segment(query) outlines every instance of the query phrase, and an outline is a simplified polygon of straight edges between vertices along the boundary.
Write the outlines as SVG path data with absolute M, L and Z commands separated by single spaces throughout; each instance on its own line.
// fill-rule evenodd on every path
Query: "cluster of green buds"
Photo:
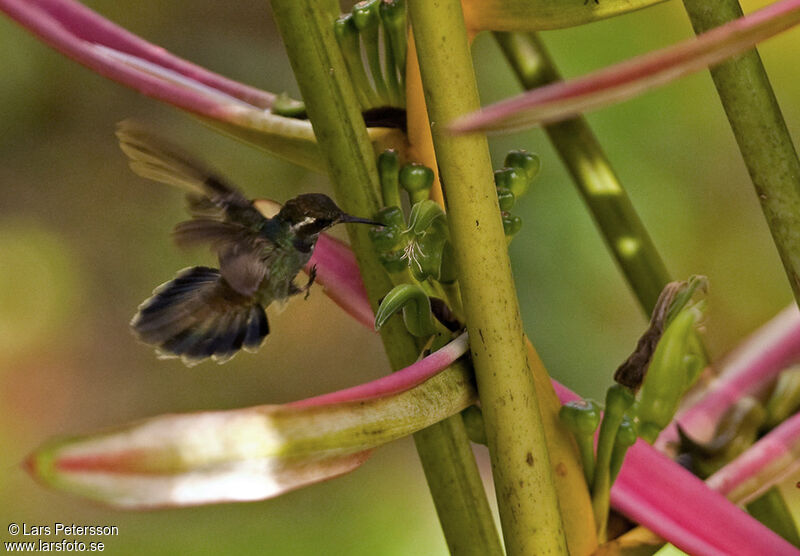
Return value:
M 405 0 L 367 0 L 355 4 L 351 12 L 340 17 L 334 24 L 334 31 L 358 99 L 363 111 L 390 107 L 405 108 L 405 74 L 407 50 L 407 24 Z M 362 49 L 366 58 L 369 76 L 363 62 Z
M 423 165 L 412 163 L 401 166 L 398 155 L 394 150 L 387 150 L 378 157 L 378 167 L 384 206 L 374 218 L 385 226 L 370 229 L 370 235 L 379 259 L 395 285 L 394 289 L 384 297 L 376 315 L 376 328 L 380 328 L 394 313 L 402 309 L 406 328 L 416 337 L 436 337 L 434 348 L 450 339 L 449 319 L 444 318 L 442 308 L 450 316 L 457 313 L 460 303 L 456 280 L 456 274 L 446 217 L 440 206 L 428 198 L 434 179 L 434 171 Z M 407 219 L 403 208 L 402 191 L 406 194 L 411 208 Z
M 373 243 L 385 268 L 397 283 L 435 281 L 442 284 L 451 284 L 455 282 L 456 276 L 445 213 L 438 204 L 428 198 L 435 175 L 430 168 L 413 162 L 400 167 L 397 152 L 387 151 L 379 156 L 378 163 L 384 206 L 374 218 L 385 226 L 370 230 Z M 402 208 L 401 191 L 406 191 L 411 208 L 407 220 Z
M 510 211 L 518 198 L 526 194 L 540 169 L 540 159 L 535 155 L 523 150 L 515 150 L 508 153 L 505 159 L 503 168 L 495 171 L 494 177 L 503 224 L 505 234 L 509 242 L 521 228 L 523 222 L 518 216 L 512 215 Z
M 405 82 L 407 51 L 407 21 L 405 0 L 368 0 L 356 3 L 350 12 L 339 17 L 334 24 L 334 33 L 367 124 L 393 127 L 404 126 Z M 303 119 L 307 118 L 305 104 L 282 93 L 273 102 L 271 112 L 280 116 Z
M 681 462 L 695 474 L 702 478 L 706 478 L 745 451 L 759 438 L 781 423 L 800 409 L 800 366 L 793 366 L 781 372 L 765 399 L 746 396 L 740 399 L 728 409 L 717 424 L 711 439 L 706 442 L 695 441 L 679 429 L 680 443 L 678 452 Z
M 375 325 L 379 327 L 395 312 L 403 308 L 405 322 L 410 332 L 418 336 L 429 336 L 432 332 L 430 317 L 422 314 L 411 316 L 412 311 L 431 312 L 431 304 L 422 302 L 418 296 L 425 295 L 433 302 L 434 326 L 438 331 L 437 323 L 453 330 L 462 320 L 460 313 L 460 297 L 457 280 L 457 273 L 446 214 L 438 203 L 429 199 L 435 176 L 432 169 L 417 163 L 401 164 L 397 153 L 390 150 L 379 155 L 377 163 L 384 206 L 374 218 L 384 226 L 370 229 L 371 238 L 380 260 L 396 287 L 384 300 L 379 310 Z M 512 151 L 505 159 L 505 167 L 494 174 L 503 223 L 509 240 L 521 227 L 521 219 L 508 213 L 516 200 L 527 192 L 539 169 L 539 161 L 537 157 L 524 151 Z M 406 215 L 403 206 L 411 207 Z
M 610 489 L 621 468 L 627 450 L 639 438 L 652 443 L 658 435 L 673 419 L 681 399 L 698 378 L 706 359 L 697 335 L 697 327 L 703 315 L 704 301 L 691 301 L 695 293 L 706 288 L 706 278 L 693 276 L 688 281 L 671 283 L 664 289 L 654 310 L 650 325 L 639 341 L 633 353 L 620 367 L 615 375 L 617 382 L 608 389 L 602 419 L 597 402 L 585 400 L 565 404 L 560 411 L 561 420 L 572 433 L 578 445 L 587 483 L 592 493 L 592 500 L 599 536 L 605 538 Z
M 592 494 L 592 504 L 600 538 L 605 539 L 609 507 L 610 489 L 621 467 L 626 451 L 637 440 L 636 421 L 627 414 L 634 402 L 634 393 L 626 387 L 616 384 L 608 388 L 602 417 L 599 405 L 591 400 L 580 400 L 564 404 L 560 411 L 560 420 L 573 435 L 577 443 L 587 485 Z M 597 436 L 596 449 L 595 453 L 595 436 Z

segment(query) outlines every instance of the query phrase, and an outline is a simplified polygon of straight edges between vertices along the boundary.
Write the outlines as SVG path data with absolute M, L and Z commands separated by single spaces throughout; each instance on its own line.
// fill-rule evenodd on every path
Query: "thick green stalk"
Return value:
M 578 117 L 545 126 L 546 133 L 567 168 L 609 248 L 646 314 L 650 315 L 662 289 L 671 280 L 665 265 L 585 118 Z M 495 37 L 507 59 L 513 68 L 524 88 L 531 89 L 562 79 L 544 46 L 535 33 L 507 33 L 495 32 Z
M 751 178 L 796 299 L 800 304 L 800 162 L 759 55 L 755 49 L 711 68 L 711 74 Z M 700 33 L 742 16 L 742 11 L 737 0 L 683 0 L 696 34 Z
M 272 8 L 287 49 L 320 149 L 326 160 L 339 204 L 348 213 L 370 217 L 380 209 L 380 190 L 375 158 L 351 83 L 333 33 L 333 22 L 338 11 L 338 4 L 331 0 L 272 0 Z M 453 554 L 500 554 L 501 547 L 477 468 L 460 417 L 456 416 L 416 434 L 415 438 L 447 542 Z M 368 228 L 350 225 L 348 232 L 372 306 L 391 289 L 392 284 L 377 258 L 368 236 Z M 405 329 L 400 318 L 394 317 L 382 328 L 381 333 L 392 367 L 397 370 L 413 362 L 419 352 L 415 340 Z
M 464 311 L 471 340 L 471 350 L 486 427 L 500 515 L 508 554 L 567 554 L 566 543 L 548 456 L 541 416 L 528 361 L 520 314 L 500 214 L 486 138 L 481 134 L 454 136 L 447 133 L 446 125 L 455 118 L 478 109 L 479 101 L 460 0 L 410 0 L 409 7 L 437 160 L 445 190 L 450 230 L 459 274 Z

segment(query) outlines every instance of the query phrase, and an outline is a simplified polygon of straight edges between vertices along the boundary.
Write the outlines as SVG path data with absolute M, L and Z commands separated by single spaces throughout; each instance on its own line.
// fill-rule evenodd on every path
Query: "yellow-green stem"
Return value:
M 373 216 L 380 208 L 380 188 L 375 158 L 351 83 L 333 33 L 333 23 L 338 11 L 338 4 L 332 0 L 271 0 L 274 16 L 282 36 L 320 148 L 327 164 L 339 204 L 347 213 L 365 216 Z M 414 436 L 448 545 L 453 554 L 499 555 L 502 550 L 476 465 L 459 414 Z M 366 227 L 350 225 L 348 232 L 373 309 L 392 286 L 373 249 Z M 401 368 L 416 360 L 419 347 L 403 326 L 400 317 L 393 317 L 380 332 L 393 369 Z
M 486 138 L 480 134 L 453 136 L 446 132 L 446 125 L 455 118 L 480 107 L 460 0 L 410 0 L 409 6 L 436 155 L 444 186 L 450 232 L 459 273 L 463 305 L 471 340 L 471 350 L 486 427 L 501 520 L 508 554 L 566 554 L 567 550 L 536 392 L 529 366 L 518 304 L 496 194 Z

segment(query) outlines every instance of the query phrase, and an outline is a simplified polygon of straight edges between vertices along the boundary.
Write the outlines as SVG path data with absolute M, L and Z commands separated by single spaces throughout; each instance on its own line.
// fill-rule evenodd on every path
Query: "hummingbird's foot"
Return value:
M 317 269 L 316 265 L 313 265 L 309 272 L 309 279 L 305 286 L 301 290 L 306 292 L 304 299 L 308 298 L 310 294 L 310 289 L 315 281 L 316 277 Z

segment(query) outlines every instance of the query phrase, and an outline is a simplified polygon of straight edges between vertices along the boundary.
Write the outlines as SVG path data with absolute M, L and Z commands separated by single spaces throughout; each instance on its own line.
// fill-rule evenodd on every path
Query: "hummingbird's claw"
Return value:
M 308 298 L 310 294 L 310 289 L 316 279 L 317 269 L 316 265 L 313 265 L 309 272 L 309 279 L 303 289 L 306 293 L 304 299 Z

